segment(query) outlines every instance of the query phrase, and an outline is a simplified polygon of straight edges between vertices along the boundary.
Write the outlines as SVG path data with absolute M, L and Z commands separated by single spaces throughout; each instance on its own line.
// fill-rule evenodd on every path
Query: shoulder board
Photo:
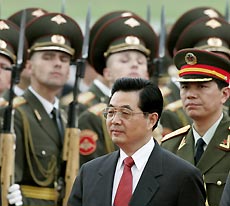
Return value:
M 13 107 L 16 108 L 21 105 L 26 103 L 26 99 L 22 96 L 18 96 L 14 98 L 13 101 Z
M 0 97 L 0 107 L 4 107 L 8 105 L 8 101 L 6 100 L 2 97 Z
M 188 126 L 185 126 L 170 133 L 164 136 L 161 140 L 161 142 L 163 142 L 169 139 L 171 139 L 185 133 L 189 130 L 191 126 L 190 125 L 186 125 Z
M 99 103 L 97 104 L 92 106 L 87 110 L 90 111 L 92 113 L 93 113 L 98 116 L 101 114 L 102 114 L 103 109 L 108 105 L 104 103 Z
M 64 95 L 66 96 L 61 97 L 60 101 L 62 105 L 69 105 L 69 102 L 70 104 L 73 100 L 73 96 L 72 91 L 71 93 Z
M 161 86 L 163 87 L 159 87 L 159 88 L 161 92 L 163 97 L 165 97 L 169 95 L 169 93 L 170 95 L 172 91 L 171 90 L 171 89 L 166 86 Z
M 182 99 L 178 100 L 168 104 L 169 105 L 166 105 L 164 109 L 169 110 L 173 112 L 174 112 L 180 108 L 182 108 L 183 104 L 182 106 L 182 100 L 180 100 Z
M 86 104 L 87 104 L 95 98 L 95 94 L 89 91 L 88 92 L 80 93 L 78 97 L 78 102 L 79 102 L 85 105 Z

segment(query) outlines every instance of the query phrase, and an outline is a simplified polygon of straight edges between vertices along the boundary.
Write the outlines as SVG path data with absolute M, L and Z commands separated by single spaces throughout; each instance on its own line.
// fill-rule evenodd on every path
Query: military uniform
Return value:
M 219 205 L 220 198 L 223 190 L 230 167 L 229 160 L 230 162 L 230 118 L 223 111 L 223 116 L 219 116 L 219 123 L 213 134 L 210 138 L 210 141 L 200 159 L 196 165 L 201 171 L 204 177 L 204 180 L 207 192 L 207 201 L 209 206 L 214 206 Z M 227 88 L 230 77 L 229 72 L 230 64 L 228 59 L 215 54 L 215 53 L 194 49 L 183 49 L 177 53 L 174 59 L 176 65 L 179 70 L 179 77 L 178 81 L 183 82 L 207 82 L 216 79 L 225 82 Z M 194 132 L 193 126 L 187 125 L 165 136 L 162 140 L 162 146 L 182 158 L 195 165 L 195 160 L 194 160 L 196 148 Z
M 57 201 L 64 197 L 63 195 L 58 193 L 64 190 L 63 182 L 65 171 L 65 165 L 62 159 L 63 144 L 64 140 L 64 135 L 59 133 L 57 126 L 47 109 L 52 104 L 41 99 L 33 88 L 33 83 L 32 86 L 23 94 L 24 102 L 15 109 L 14 122 L 16 135 L 15 182 L 20 185 L 23 197 L 23 203 L 26 205 L 57 205 Z M 30 48 L 30 56 L 37 51 L 60 51 L 69 54 L 73 60 L 80 56 L 83 40 L 82 32 L 78 24 L 72 19 L 66 15 L 58 13 L 48 13 L 33 20 L 31 23 L 27 24 L 26 33 Z M 66 114 L 63 110 L 60 119 L 62 126 L 66 125 Z
M 89 56 L 88 61 L 96 70 L 100 75 L 103 75 L 103 71 L 106 66 L 106 61 L 108 57 L 114 53 L 130 50 L 134 50 L 143 53 L 151 62 L 156 57 L 157 49 L 157 37 L 154 31 L 147 22 L 132 12 L 126 11 L 115 11 L 117 12 L 112 12 L 105 15 L 94 24 L 91 30 L 91 35 L 89 49 Z M 107 132 L 105 121 L 102 114 L 102 110 L 106 107 L 109 93 L 103 102 L 100 97 L 100 102 L 92 106 L 86 111 L 81 114 L 79 118 L 79 128 L 81 129 L 80 148 L 80 160 L 81 164 L 101 155 L 109 153 L 115 150 L 116 146 L 112 142 Z

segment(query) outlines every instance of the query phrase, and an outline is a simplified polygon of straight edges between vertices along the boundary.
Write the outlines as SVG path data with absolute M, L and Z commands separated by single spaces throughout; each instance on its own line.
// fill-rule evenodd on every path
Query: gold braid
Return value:
M 53 154 L 52 156 L 48 166 L 47 170 L 45 169 L 41 163 L 36 155 L 33 142 L 29 123 L 28 118 L 27 118 L 25 113 L 21 108 L 17 108 L 17 109 L 21 115 L 23 124 L 24 136 L 25 141 L 25 145 L 26 155 L 27 161 L 31 175 L 33 179 L 38 185 L 42 186 L 46 186 L 50 185 L 53 181 L 55 176 L 57 161 L 56 162 L 56 158 Z M 40 180 L 36 177 L 32 164 L 32 156 L 34 159 L 36 164 L 39 171 L 46 179 L 44 180 Z M 32 154 L 31 156 L 30 154 L 30 150 Z

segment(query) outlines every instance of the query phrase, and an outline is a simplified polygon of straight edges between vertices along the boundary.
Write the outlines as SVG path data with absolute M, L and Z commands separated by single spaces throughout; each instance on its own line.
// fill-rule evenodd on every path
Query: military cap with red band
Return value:
M 204 51 L 206 50 L 195 49 L 191 48 L 193 49 L 183 49 L 177 52 L 175 56 L 174 57 L 174 62 L 176 66 L 179 71 L 179 77 L 178 81 L 181 82 L 202 82 L 211 81 L 213 78 L 218 79 L 227 83 L 228 85 L 230 82 L 230 62 L 228 58 L 224 56 L 214 52 Z

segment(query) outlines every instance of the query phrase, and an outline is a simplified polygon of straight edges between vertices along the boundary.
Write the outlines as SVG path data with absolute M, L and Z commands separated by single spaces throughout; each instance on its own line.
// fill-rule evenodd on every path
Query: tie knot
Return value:
M 197 147 L 203 147 L 205 144 L 205 140 L 204 142 L 203 138 L 200 138 L 198 139 L 196 145 L 197 143 Z
M 131 168 L 134 164 L 134 161 L 132 157 L 130 155 L 128 158 L 127 156 L 124 160 L 124 164 L 129 167 Z

